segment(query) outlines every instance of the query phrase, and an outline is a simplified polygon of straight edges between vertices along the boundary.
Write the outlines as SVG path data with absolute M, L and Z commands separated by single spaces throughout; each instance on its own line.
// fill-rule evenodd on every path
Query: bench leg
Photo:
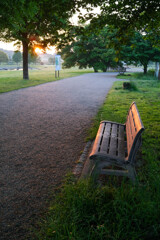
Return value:
M 137 179 L 136 171 L 134 167 L 132 166 L 127 166 L 128 172 L 128 176 L 131 180 L 133 183 L 134 185 Z
M 101 166 L 100 168 L 99 164 L 94 164 L 94 167 L 93 167 L 90 175 L 95 183 L 98 182 L 98 178 L 101 172 Z
M 106 175 L 110 175 L 121 176 L 128 177 L 132 182 L 134 184 L 136 183 L 137 179 L 136 171 L 134 166 L 130 165 L 120 166 L 123 170 L 104 169 L 104 167 L 107 167 L 111 165 L 111 164 L 104 161 L 97 161 L 96 164 L 93 160 L 93 166 L 91 170 L 90 175 L 95 183 L 96 181 L 97 183 L 98 178 L 100 175 L 101 174 Z M 117 166 L 115 165 L 113 164 L 113 166 Z

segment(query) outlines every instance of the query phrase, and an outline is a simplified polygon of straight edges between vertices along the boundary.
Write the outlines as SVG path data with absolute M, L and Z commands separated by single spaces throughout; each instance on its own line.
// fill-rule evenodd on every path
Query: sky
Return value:
M 15 51 L 17 50 L 16 46 L 14 46 L 14 42 L 8 43 L 7 43 L 0 41 L 0 48 L 2 48 L 6 50 L 10 50 Z M 54 54 L 55 52 L 55 47 L 53 46 L 54 47 L 50 47 L 50 48 L 46 50 L 46 53 L 50 54 Z
M 13 49 L 15 50 L 17 49 L 14 49 L 13 42 L 11 43 L 5 43 L 1 41 L 0 42 L 0 48 L 6 49 L 9 50 L 13 50 Z

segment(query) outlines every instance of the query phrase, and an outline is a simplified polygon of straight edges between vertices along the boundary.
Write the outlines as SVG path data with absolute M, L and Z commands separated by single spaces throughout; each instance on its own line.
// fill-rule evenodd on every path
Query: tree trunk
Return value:
M 158 78 L 159 72 L 159 63 L 157 61 L 155 64 L 155 77 Z
M 98 71 L 97 69 L 93 68 L 95 73 L 99 72 Z
M 144 74 L 147 74 L 147 65 L 144 65 Z
M 158 76 L 158 80 L 160 80 L 160 62 L 159 64 L 159 68 L 158 71 L 159 69 Z
M 23 49 L 23 79 L 28 80 L 29 79 L 28 66 L 28 42 L 25 40 L 22 41 Z

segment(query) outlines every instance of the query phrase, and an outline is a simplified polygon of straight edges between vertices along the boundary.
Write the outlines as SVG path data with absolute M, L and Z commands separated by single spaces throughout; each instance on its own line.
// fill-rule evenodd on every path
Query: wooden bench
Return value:
M 135 161 L 135 157 L 138 150 L 141 144 L 141 135 L 144 130 L 144 127 L 142 122 L 135 102 L 133 102 L 130 107 L 125 124 L 107 121 L 101 121 L 98 132 L 91 151 L 90 156 L 89 155 L 90 160 L 94 162 L 91 174 L 98 177 L 101 173 L 102 174 L 121 176 L 126 176 L 130 178 L 133 182 L 136 180 Z
M 126 72 L 126 68 L 124 67 L 118 67 L 117 70 L 119 73 L 120 74 L 124 74 Z

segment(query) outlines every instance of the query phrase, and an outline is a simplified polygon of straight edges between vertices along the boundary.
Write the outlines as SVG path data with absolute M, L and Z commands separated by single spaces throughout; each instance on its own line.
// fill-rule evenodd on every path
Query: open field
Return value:
M 125 122 L 127 112 L 131 103 L 136 101 L 145 129 L 141 151 L 138 155 L 137 160 L 138 164 L 137 169 L 139 183 L 134 186 L 126 179 L 120 181 L 117 177 L 108 177 L 104 186 L 97 186 L 93 185 L 92 181 L 80 181 L 77 184 L 73 176 L 68 177 L 66 183 L 60 192 L 56 193 L 47 215 L 36 235 L 35 239 L 47 239 L 64 240 L 73 239 L 82 240 L 91 239 L 102 240 L 106 239 L 113 240 L 149 240 L 151 239 L 158 240 L 160 236 L 160 180 L 160 115 L 159 111 L 160 107 L 160 81 L 154 80 L 153 77 L 134 74 L 130 76 L 136 88 L 129 90 L 124 90 L 122 86 L 122 82 L 116 82 L 113 86 L 104 104 L 100 109 L 95 119 L 89 134 L 90 139 L 94 138 L 98 128 L 99 122 L 103 119 L 120 122 Z
M 62 69 L 60 72 L 60 76 L 59 78 L 55 78 L 55 71 L 53 66 L 45 65 L 47 66 L 36 66 L 38 65 L 32 67 L 34 69 L 29 71 L 29 75 L 30 79 L 28 80 L 23 80 L 23 75 L 22 70 L 16 71 L 18 70 L 12 71 L 6 71 L 4 70 L 0 71 L 0 93 L 7 92 L 18 89 L 33 86 L 39 85 L 40 84 L 58 80 L 83 74 L 88 73 L 94 71 L 91 69 L 86 69 L 80 70 L 77 68 L 66 69 Z

